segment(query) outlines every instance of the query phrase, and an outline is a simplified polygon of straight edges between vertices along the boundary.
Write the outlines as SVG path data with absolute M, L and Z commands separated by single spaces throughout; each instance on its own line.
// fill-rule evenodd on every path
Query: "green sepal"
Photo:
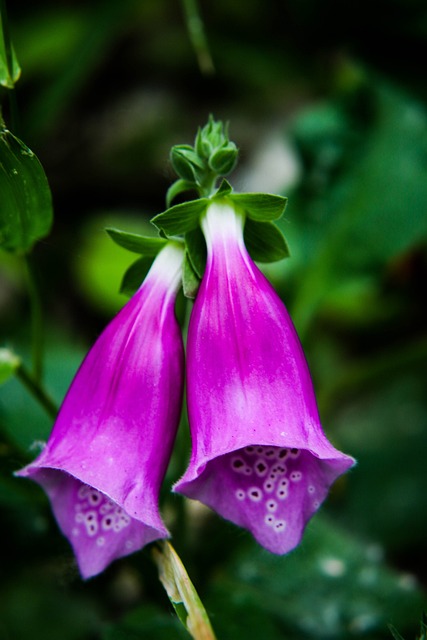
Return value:
M 229 182 L 225 179 L 223 179 L 220 186 L 214 195 L 213 198 L 221 197 L 229 195 L 232 191 L 232 187 Z
M 176 205 L 157 215 L 150 220 L 158 229 L 168 236 L 173 236 L 183 234 L 196 228 L 199 224 L 200 218 L 210 201 L 206 197 L 201 199 L 193 200 Z
M 176 145 L 172 148 L 170 157 L 172 166 L 177 174 L 186 181 L 195 182 L 202 176 L 205 170 L 205 165 L 203 161 L 190 145 Z
M 28 251 L 36 241 L 46 236 L 50 231 L 53 219 L 52 199 L 50 190 L 44 170 L 35 154 L 22 142 L 6 129 L 1 129 L 0 134 L 0 191 L 2 201 L 0 211 L 0 246 L 7 251 L 20 253 Z
M 14 50 L 13 45 L 11 45 L 11 59 L 9 62 L 6 50 L 6 45 L 4 39 L 4 34 L 1 22 L 1 15 L 0 18 L 0 85 L 8 89 L 13 89 L 21 74 L 21 69 Z
M 0 384 L 2 384 L 13 376 L 20 365 L 21 361 L 19 357 L 10 350 L 6 348 L 0 348 Z
M 166 239 L 158 237 L 149 237 L 127 232 L 114 228 L 106 228 L 106 231 L 113 241 L 120 246 L 132 252 L 147 256 L 154 257 L 167 243 Z
M 206 243 L 201 228 L 198 227 L 185 234 L 185 240 L 187 253 L 192 266 L 197 276 L 201 279 L 203 276 L 205 270 L 207 254 Z
M 193 267 L 187 251 L 186 250 L 185 254 L 183 266 L 183 274 L 182 279 L 184 296 L 188 298 L 193 299 L 196 297 L 201 281 Z
M 289 257 L 290 253 L 286 240 L 280 229 L 273 222 L 260 222 L 247 218 L 244 230 L 244 239 L 246 247 L 253 260 L 263 263 L 275 262 L 283 259 Z
M 171 185 L 167 191 L 166 196 L 166 204 L 168 208 L 171 206 L 171 203 L 176 196 L 183 192 L 194 190 L 197 190 L 197 186 L 195 182 L 182 179 L 179 179 Z
M 132 263 L 123 276 L 119 292 L 130 297 L 138 290 L 145 278 L 153 262 L 153 257 L 144 256 Z
M 275 220 L 281 217 L 285 209 L 287 202 L 287 198 L 279 195 L 260 193 L 232 193 L 227 196 L 232 203 L 244 210 L 247 216 L 253 220 L 261 222 Z
M 210 168 L 219 175 L 228 175 L 235 167 L 237 162 L 238 152 L 236 145 L 232 142 L 227 142 L 213 152 L 210 157 L 208 163 Z

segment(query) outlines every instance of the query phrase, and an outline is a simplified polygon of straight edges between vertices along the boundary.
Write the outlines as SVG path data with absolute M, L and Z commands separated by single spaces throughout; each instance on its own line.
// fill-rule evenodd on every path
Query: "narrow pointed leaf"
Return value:
M 151 266 L 153 259 L 154 258 L 145 256 L 135 261 L 127 270 L 124 275 L 121 283 L 120 292 L 128 296 L 132 296 L 141 285 Z
M 29 250 L 35 242 L 47 235 L 50 230 L 53 218 L 52 201 L 49 186 L 42 166 L 34 153 L 8 130 L 4 129 L 0 131 L 0 246 L 8 251 L 21 253 Z
M 0 18 L 0 85 L 8 89 L 13 89 L 21 74 L 21 69 L 14 50 L 13 46 L 11 46 L 11 53 L 10 60 L 8 60 L 8 56 L 6 50 L 6 45 L 4 39 L 4 34 L 1 21 L 1 15 Z
M 281 217 L 286 207 L 287 198 L 278 195 L 259 193 L 233 193 L 227 196 L 234 204 L 239 206 L 244 210 L 248 217 L 256 221 L 269 221 L 277 219 Z
M 196 297 L 200 284 L 200 280 L 197 275 L 194 269 L 190 259 L 186 251 L 183 268 L 183 288 L 184 296 L 190 299 L 194 299 Z
M 187 180 L 179 179 L 173 183 L 169 188 L 166 195 L 166 203 L 167 207 L 170 207 L 173 200 L 181 193 L 187 191 L 194 190 L 197 188 L 195 183 Z
M 207 253 L 206 248 L 206 243 L 200 227 L 196 227 L 198 228 L 186 233 L 185 238 L 186 246 L 189 258 L 193 268 L 199 278 L 201 279 L 205 270 Z
M 225 179 L 223 179 L 220 186 L 215 195 L 215 197 L 229 195 L 232 191 L 232 187 L 229 182 Z
M 244 237 L 246 246 L 253 260 L 264 263 L 273 262 L 289 257 L 290 253 L 286 240 L 279 228 L 273 222 L 258 222 L 248 218 L 244 230 Z
M 106 231 L 113 241 L 120 246 L 132 252 L 154 257 L 166 244 L 167 240 L 157 237 L 149 237 L 127 232 L 114 228 L 107 228 Z
M 154 217 L 151 221 L 158 229 L 164 232 L 167 236 L 171 236 L 183 234 L 194 229 L 198 226 L 201 215 L 207 207 L 209 200 L 205 198 L 194 200 L 176 205 L 168 209 L 164 212 Z
M 161 551 L 153 548 L 153 555 L 159 571 L 159 577 L 174 608 L 179 618 L 190 634 L 196 640 L 215 640 L 215 636 L 205 609 L 189 577 L 185 568 L 176 552 L 168 542 L 160 543 Z

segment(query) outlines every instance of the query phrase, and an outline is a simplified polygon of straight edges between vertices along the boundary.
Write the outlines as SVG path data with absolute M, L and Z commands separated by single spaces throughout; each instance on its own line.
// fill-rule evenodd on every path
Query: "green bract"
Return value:
M 129 296 L 133 295 L 140 286 L 148 272 L 155 257 L 164 246 L 168 243 L 167 239 L 160 237 L 143 236 L 139 234 L 131 233 L 114 228 L 106 228 L 107 233 L 115 243 L 131 252 L 136 253 L 141 255 L 126 271 L 123 277 L 119 292 Z
M 168 209 L 164 212 L 154 217 L 151 221 L 155 226 L 167 236 L 171 236 L 183 234 L 198 227 L 201 216 L 210 202 L 208 198 L 201 198 L 199 199 L 190 201 L 176 205 Z
M 151 266 L 154 256 L 150 257 L 143 256 L 131 264 L 124 274 L 120 288 L 120 292 L 130 297 L 134 294 L 141 285 Z
M 279 228 L 271 222 L 266 221 L 262 222 L 255 221 L 249 218 L 246 222 L 244 230 L 244 238 L 246 247 L 252 258 L 256 261 L 263 263 L 274 262 L 285 258 L 290 255 L 288 246 L 285 238 Z
M 259 193 L 233 193 L 228 196 L 233 204 L 244 210 L 245 214 L 250 218 L 257 221 L 268 221 L 275 220 L 281 217 L 284 212 L 287 202 L 287 198 L 278 195 Z
M 201 279 L 195 271 L 191 262 L 188 252 L 186 252 L 184 261 L 183 272 L 183 291 L 186 298 L 195 299 L 200 283 Z
M 3 128 L 0 132 L 0 190 L 1 196 L 0 219 L 0 246 L 8 251 L 20 253 L 28 251 L 34 243 L 48 234 L 50 230 L 53 218 L 52 202 L 50 190 L 45 173 L 38 159 L 32 151 L 9 131 Z
M 148 237 L 133 233 L 126 232 L 115 228 L 106 228 L 106 231 L 116 244 L 132 252 L 154 257 L 167 242 L 166 239 L 158 237 Z

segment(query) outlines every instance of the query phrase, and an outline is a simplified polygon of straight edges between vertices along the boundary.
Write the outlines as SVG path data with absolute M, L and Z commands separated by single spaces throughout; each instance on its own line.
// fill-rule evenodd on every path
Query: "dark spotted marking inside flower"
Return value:
M 103 494 L 92 487 L 81 483 L 76 493 L 75 512 L 74 520 L 76 524 L 72 531 L 72 536 L 78 536 L 82 533 L 91 538 L 96 536 L 96 545 L 103 546 L 106 541 L 105 534 L 117 534 L 130 525 L 131 521 L 131 517 L 120 507 Z M 131 546 L 133 542 L 127 541 L 127 547 Z
M 295 448 L 285 448 L 270 446 L 251 445 L 235 452 L 231 459 L 231 469 L 236 475 L 236 485 L 235 496 L 236 500 L 242 503 L 247 502 L 257 509 L 261 509 L 260 515 L 265 526 L 271 528 L 275 533 L 280 534 L 284 533 L 287 525 L 286 518 L 286 508 L 287 500 L 296 486 L 304 479 L 304 474 L 300 467 L 301 463 L 298 459 L 300 455 L 300 450 Z M 316 489 L 311 483 L 305 490 L 315 498 Z M 313 507 L 317 508 L 319 502 L 314 500 Z

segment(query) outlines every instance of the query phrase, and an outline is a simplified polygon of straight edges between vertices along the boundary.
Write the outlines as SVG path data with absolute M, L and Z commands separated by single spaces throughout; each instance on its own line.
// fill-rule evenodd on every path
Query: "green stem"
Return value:
M 25 367 L 21 362 L 16 371 L 16 375 L 19 380 L 42 406 L 51 418 L 55 419 L 58 412 L 58 408 L 53 400 L 52 400 L 43 387 Z
M 13 78 L 13 64 L 11 42 L 9 26 L 8 17 L 5 0 L 0 0 L 0 12 L 1 18 L 2 34 L 5 48 L 6 62 L 9 76 Z
M 215 173 L 213 173 L 208 175 L 204 181 L 198 189 L 200 197 L 206 197 L 208 198 L 213 195 L 216 189 L 216 184 L 219 176 Z
M 28 254 L 25 256 L 27 271 L 27 281 L 31 307 L 31 327 L 32 359 L 34 379 L 40 384 L 43 376 L 43 321 L 42 306 L 39 288 L 35 272 L 34 263 L 32 256 Z
M 215 70 L 205 34 L 203 22 L 200 16 L 197 4 L 197 0 L 182 0 L 185 17 L 190 40 L 195 51 L 199 67 L 201 72 L 206 75 L 214 74 Z

